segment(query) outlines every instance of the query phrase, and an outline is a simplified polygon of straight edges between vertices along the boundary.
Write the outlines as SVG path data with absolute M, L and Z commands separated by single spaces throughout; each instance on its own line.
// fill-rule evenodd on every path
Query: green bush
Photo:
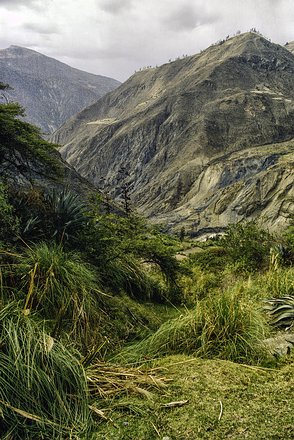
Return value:
M 251 272 L 258 271 L 269 267 L 270 250 L 274 243 L 273 237 L 267 232 L 258 227 L 255 222 L 249 222 L 245 223 L 240 223 L 229 226 L 225 236 L 221 238 L 220 243 L 232 264 L 238 264 L 239 271 L 240 270 Z
M 19 221 L 15 214 L 13 207 L 9 202 L 7 189 L 4 184 L 0 182 L 0 241 L 8 241 L 17 235 L 19 231 Z
M 269 271 L 264 274 L 256 280 L 256 284 L 258 285 L 260 290 L 263 292 L 263 296 L 268 298 L 271 297 L 280 298 L 278 297 L 289 296 L 294 295 L 294 267 L 288 268 L 280 268 L 274 271 Z
M 209 246 L 200 251 L 196 252 L 189 256 L 189 263 L 192 267 L 196 265 L 197 266 L 206 271 L 217 272 L 221 272 L 228 263 L 229 259 L 227 255 L 225 250 L 220 246 Z
M 95 214 L 81 233 L 78 243 L 79 248 L 83 253 L 84 257 L 99 269 L 102 284 L 114 293 L 125 292 L 135 298 L 142 300 L 150 300 L 165 301 L 178 294 L 177 289 L 177 277 L 181 267 L 175 257 L 175 246 L 172 240 L 146 226 L 144 222 L 136 217 L 122 218 L 115 215 L 100 215 L 95 217 Z M 147 269 L 148 265 L 157 267 L 163 276 L 165 286 L 164 288 L 152 277 Z
M 183 275 L 180 279 L 180 283 L 183 297 L 185 304 L 190 305 L 194 305 L 197 301 L 202 299 L 206 297 L 210 292 L 220 286 L 220 277 L 215 273 L 203 270 L 198 266 L 193 266 L 188 275 Z
M 25 116 L 25 111 L 18 103 L 7 103 L 5 104 L 0 104 L 0 138 L 1 152 L 9 155 L 10 160 L 15 158 L 15 164 L 19 159 L 19 153 L 22 157 L 29 158 L 33 158 L 40 161 L 47 170 L 52 172 L 56 176 L 61 175 L 62 174 L 59 160 L 57 158 L 54 152 L 55 145 L 52 144 L 43 139 L 40 134 L 40 129 L 20 119 L 19 116 Z

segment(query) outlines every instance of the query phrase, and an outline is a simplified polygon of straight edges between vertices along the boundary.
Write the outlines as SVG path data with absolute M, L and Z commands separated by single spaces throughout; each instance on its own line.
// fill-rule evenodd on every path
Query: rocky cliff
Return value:
M 0 50 L 0 81 L 8 84 L 14 89 L 5 93 L 10 100 L 17 101 L 26 108 L 26 120 L 40 127 L 46 133 L 51 133 L 59 127 L 70 117 L 117 87 L 120 83 L 113 79 L 102 76 L 87 73 L 71 67 L 52 58 L 43 55 L 35 51 L 16 46 L 12 46 L 7 49 Z
M 54 141 L 62 143 L 61 153 L 80 173 L 98 186 L 102 180 L 114 196 L 118 196 L 123 183 L 129 185 L 131 198 L 140 211 L 158 222 L 164 222 L 175 228 L 183 226 L 198 235 L 209 228 L 220 229 L 235 220 L 261 218 L 264 224 L 274 229 L 287 224 L 287 215 L 292 208 L 294 167 L 294 80 L 294 55 L 284 47 L 274 44 L 254 33 L 246 33 L 209 48 L 201 53 L 159 67 L 138 72 L 118 88 L 68 121 L 54 134 Z

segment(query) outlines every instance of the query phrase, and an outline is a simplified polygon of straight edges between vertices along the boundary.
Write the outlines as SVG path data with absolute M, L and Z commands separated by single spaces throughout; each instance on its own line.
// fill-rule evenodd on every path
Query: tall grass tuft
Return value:
M 103 268 L 102 277 L 103 282 L 115 293 L 126 292 L 131 297 L 140 300 L 147 300 L 161 298 L 163 290 L 158 282 L 150 276 L 140 261 L 130 254 L 127 254 L 122 257 L 108 261 L 106 267 Z
M 41 311 L 42 315 L 48 319 L 54 318 L 55 325 L 53 333 L 53 336 L 57 336 L 62 326 L 76 336 L 86 333 L 88 328 L 89 320 L 94 309 L 93 304 L 97 295 L 97 282 L 94 273 L 82 262 L 77 254 L 65 252 L 61 246 L 56 244 L 50 245 L 43 243 L 39 243 L 25 252 L 21 257 L 21 262 L 19 265 L 19 273 L 23 282 L 23 291 L 27 291 L 25 300 L 24 309 L 27 310 L 35 309 Z
M 266 356 L 262 342 L 268 330 L 268 326 L 262 313 L 258 306 L 248 298 L 233 290 L 228 290 L 222 294 L 212 295 L 197 303 L 194 309 L 175 319 L 166 322 L 150 337 L 124 350 L 121 355 L 127 362 L 135 362 L 164 355 L 175 354 L 190 354 L 210 358 L 218 358 L 247 363 L 260 363 Z
M 23 440 L 28 439 L 78 439 L 87 438 L 92 425 L 88 404 L 86 375 L 83 368 L 75 355 L 59 342 L 55 340 L 44 332 L 40 324 L 35 321 L 33 317 L 25 316 L 14 301 L 0 310 L 0 438 L 5 439 Z

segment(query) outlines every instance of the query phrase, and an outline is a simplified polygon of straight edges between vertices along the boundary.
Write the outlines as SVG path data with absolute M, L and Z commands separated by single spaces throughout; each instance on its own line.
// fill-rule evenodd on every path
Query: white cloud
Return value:
M 245 31 L 255 27 L 274 41 L 283 44 L 294 39 L 294 0 L 214 0 L 54 0 L 0 0 L 0 48 L 15 44 L 29 47 L 79 68 L 123 80 L 132 74 L 134 70 L 146 65 L 158 65 L 185 53 L 191 54 L 195 53 L 221 38 L 238 30 Z

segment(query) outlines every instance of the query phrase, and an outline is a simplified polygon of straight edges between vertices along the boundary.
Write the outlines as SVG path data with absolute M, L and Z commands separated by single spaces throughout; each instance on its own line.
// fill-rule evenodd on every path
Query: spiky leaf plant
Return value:
M 283 296 L 285 297 L 277 298 L 267 299 L 264 308 L 268 313 L 270 318 L 270 324 L 276 327 L 289 328 L 294 326 L 294 296 Z
M 41 324 L 36 322 L 33 316 L 25 316 L 15 301 L 0 309 L 0 438 L 17 440 L 60 439 L 78 439 L 89 438 L 89 432 L 91 428 L 91 418 L 88 405 L 87 386 L 85 372 L 75 353 L 70 350 L 44 332 Z
M 53 231 L 53 236 L 62 241 L 74 235 L 76 235 L 79 230 L 87 221 L 85 204 L 81 201 L 78 195 L 68 190 L 64 190 L 60 192 L 54 190 L 46 195 L 46 199 Z

